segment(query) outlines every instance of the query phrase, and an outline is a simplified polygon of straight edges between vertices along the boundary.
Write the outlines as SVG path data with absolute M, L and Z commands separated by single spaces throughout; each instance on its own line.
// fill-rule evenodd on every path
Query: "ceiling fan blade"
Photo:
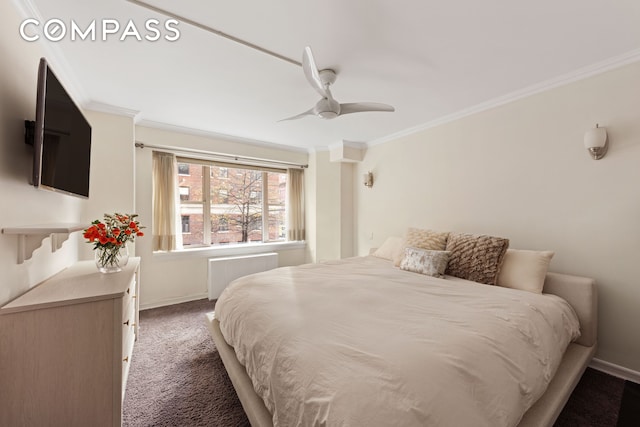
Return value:
M 311 85 L 322 97 L 327 98 L 329 97 L 326 90 L 321 81 L 318 69 L 314 60 L 311 49 L 308 45 L 303 52 L 303 58 L 302 65 L 305 76 Z
M 310 109 L 297 115 L 287 118 L 279 120 L 278 121 L 278 122 L 292 120 L 298 119 L 308 115 L 315 115 L 314 111 L 314 107 Z
M 340 104 L 340 115 L 362 112 L 374 112 L 378 111 L 383 112 L 394 112 L 395 108 L 387 104 L 367 102 L 363 102 L 359 103 L 348 103 Z

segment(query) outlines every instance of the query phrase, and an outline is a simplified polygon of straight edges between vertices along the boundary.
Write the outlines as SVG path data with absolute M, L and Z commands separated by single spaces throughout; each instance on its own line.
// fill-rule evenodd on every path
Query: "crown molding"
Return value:
M 137 122 L 135 126 L 139 126 L 172 132 L 222 140 L 223 141 L 234 142 L 266 148 L 271 148 L 285 151 L 308 154 L 308 148 L 297 147 L 265 141 L 258 140 L 210 131 L 159 122 L 150 120 L 142 119 Z
M 46 41 L 41 37 L 38 41 L 30 42 L 24 41 L 24 43 L 36 43 L 41 46 L 48 63 L 52 65 L 54 72 L 65 88 L 71 95 L 74 101 L 79 105 L 86 108 L 86 105 L 89 101 L 89 97 L 87 92 L 79 81 L 73 70 L 57 43 Z M 45 21 L 40 12 L 31 0 L 11 0 L 22 19 L 33 18 L 41 22 Z
M 91 100 L 86 104 L 85 108 L 92 111 L 111 114 L 128 117 L 133 119 L 134 123 L 137 123 L 140 119 L 140 111 L 125 108 L 113 105 Z
M 330 150 L 329 146 L 317 146 L 315 147 L 310 147 L 308 150 L 309 154 L 321 153 L 326 152 L 330 152 Z
M 591 77 L 636 62 L 640 61 L 640 49 L 631 51 L 559 76 L 527 87 L 459 111 L 413 127 L 379 138 L 369 141 L 367 145 L 372 146 L 385 143 L 463 118 L 468 116 L 506 104 L 546 91 Z

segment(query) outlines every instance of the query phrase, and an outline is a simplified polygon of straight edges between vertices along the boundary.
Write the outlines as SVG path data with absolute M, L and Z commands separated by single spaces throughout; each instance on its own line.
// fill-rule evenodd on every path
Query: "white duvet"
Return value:
M 215 313 L 226 341 L 232 346 L 270 412 L 275 426 L 516 426 L 525 411 L 542 395 L 557 368 L 568 344 L 579 336 L 579 324 L 573 309 L 561 298 L 453 279 L 439 279 L 400 270 L 387 261 L 369 256 L 327 263 L 282 268 L 238 279 L 223 292 L 216 305 Z

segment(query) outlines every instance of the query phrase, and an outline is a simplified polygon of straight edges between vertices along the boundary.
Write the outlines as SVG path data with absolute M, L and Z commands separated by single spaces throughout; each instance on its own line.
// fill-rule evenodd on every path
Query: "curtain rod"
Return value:
M 308 168 L 308 164 L 301 164 L 290 162 L 266 159 L 254 157 L 235 155 L 228 154 L 195 149 L 170 146 L 164 146 L 148 144 L 136 141 L 135 143 L 135 147 L 143 149 L 148 148 L 156 149 L 176 154 L 183 153 L 187 153 L 218 157 L 228 160 L 255 162 L 263 163 L 266 165 L 272 165 L 291 166 L 299 168 Z

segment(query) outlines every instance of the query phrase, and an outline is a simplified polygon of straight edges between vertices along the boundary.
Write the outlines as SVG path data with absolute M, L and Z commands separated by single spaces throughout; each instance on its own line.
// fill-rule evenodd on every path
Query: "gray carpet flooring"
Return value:
M 213 311 L 215 302 L 200 300 L 182 304 L 142 311 L 140 315 L 140 335 L 134 350 L 127 387 L 123 411 L 124 426 L 181 426 L 244 427 L 250 425 L 225 370 L 205 323 L 205 313 Z M 588 368 L 554 427 L 617 427 L 640 426 L 640 386 L 634 384 Z
M 123 408 L 123 425 L 128 426 L 183 426 L 242 427 L 250 425 L 226 372 L 205 324 L 205 313 L 213 311 L 214 303 L 205 299 L 188 303 L 142 311 L 140 315 L 140 334 L 134 348 Z

